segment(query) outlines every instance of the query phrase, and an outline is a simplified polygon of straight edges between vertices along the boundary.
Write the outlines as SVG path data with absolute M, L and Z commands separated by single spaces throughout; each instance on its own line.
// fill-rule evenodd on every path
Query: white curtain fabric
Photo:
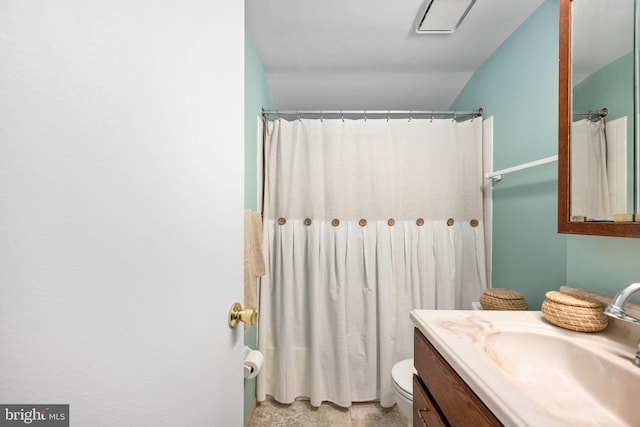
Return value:
M 451 120 L 318 120 L 305 119 L 292 121 L 278 120 L 267 122 L 264 236 L 267 275 L 262 279 L 259 328 L 259 347 L 266 359 L 257 384 L 258 401 L 269 396 L 287 404 L 298 398 L 309 398 L 314 407 L 327 400 L 345 408 L 357 401 L 380 400 L 381 406 L 390 407 L 394 402 L 390 367 L 413 354 L 411 310 L 417 308 L 468 309 L 486 286 L 482 208 L 482 121 L 478 119 L 457 123 Z
M 573 123 L 571 134 L 571 195 L 570 208 L 572 216 L 584 216 L 591 220 L 612 220 L 613 218 L 610 207 L 610 202 L 607 169 L 607 150 L 605 134 L 605 123 L 603 117 L 597 121 L 593 122 L 588 119 L 584 119 Z

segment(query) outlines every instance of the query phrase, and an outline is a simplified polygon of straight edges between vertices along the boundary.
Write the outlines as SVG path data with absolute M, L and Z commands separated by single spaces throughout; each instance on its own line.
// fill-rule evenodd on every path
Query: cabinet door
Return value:
M 414 400 L 413 405 L 413 427 L 446 427 L 448 425 L 443 419 L 437 407 L 431 399 L 427 391 L 417 376 L 414 375 L 413 380 L 413 396 Z
M 430 343 L 419 330 L 415 328 L 414 352 L 415 366 L 419 376 L 431 398 L 441 412 L 448 425 L 455 427 L 490 427 L 503 426 L 500 422 L 475 394 L 472 390 Z

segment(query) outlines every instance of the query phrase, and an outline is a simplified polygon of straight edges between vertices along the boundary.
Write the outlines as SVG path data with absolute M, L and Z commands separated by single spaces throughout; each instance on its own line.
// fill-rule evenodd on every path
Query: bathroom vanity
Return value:
M 413 413 L 413 426 L 422 427 L 426 425 L 430 427 L 464 425 L 471 425 L 471 419 L 474 426 L 501 426 L 502 424 L 457 374 L 420 331 L 416 328 L 414 334 L 414 361 L 416 370 L 418 374 L 414 376 L 413 391 L 414 404 Z
M 547 322 L 540 311 L 487 311 L 413 310 L 410 317 L 415 325 L 414 358 L 418 375 L 414 377 L 414 426 L 490 426 L 557 427 L 570 425 L 591 426 L 639 426 L 640 418 L 636 400 L 640 392 L 640 369 L 632 364 L 640 334 L 640 326 L 613 321 L 605 331 L 596 333 L 582 333 L 562 329 Z

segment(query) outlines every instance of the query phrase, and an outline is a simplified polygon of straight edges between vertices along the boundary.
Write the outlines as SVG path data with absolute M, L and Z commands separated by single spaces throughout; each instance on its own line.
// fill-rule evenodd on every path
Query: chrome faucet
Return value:
M 640 319 L 629 315 L 625 313 L 624 306 L 628 299 L 634 294 L 640 291 L 640 283 L 632 283 L 616 294 L 611 304 L 608 305 L 604 312 L 608 316 L 636 324 L 640 324 Z M 640 367 L 640 341 L 638 344 L 638 350 L 635 357 L 634 364 L 635 366 Z

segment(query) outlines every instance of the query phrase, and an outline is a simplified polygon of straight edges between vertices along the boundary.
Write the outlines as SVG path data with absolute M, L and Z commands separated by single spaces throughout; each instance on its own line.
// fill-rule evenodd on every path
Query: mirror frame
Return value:
M 572 117 L 571 110 L 571 97 L 572 93 L 571 80 L 571 5 L 573 0 L 560 0 L 559 41 L 559 95 L 558 100 L 559 104 L 558 139 L 558 233 L 588 235 L 626 237 L 640 237 L 640 222 L 570 222 L 570 172 L 569 168 L 570 162 L 570 133 Z

